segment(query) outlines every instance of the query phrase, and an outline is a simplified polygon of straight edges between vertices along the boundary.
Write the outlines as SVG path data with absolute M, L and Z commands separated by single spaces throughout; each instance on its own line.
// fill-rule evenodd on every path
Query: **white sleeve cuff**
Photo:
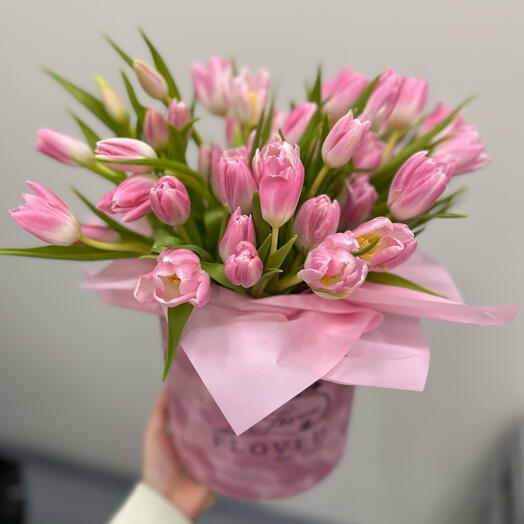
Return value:
M 132 493 L 118 512 L 111 521 L 110 524 L 192 524 L 172 503 L 144 483 L 140 483 L 134 489 Z

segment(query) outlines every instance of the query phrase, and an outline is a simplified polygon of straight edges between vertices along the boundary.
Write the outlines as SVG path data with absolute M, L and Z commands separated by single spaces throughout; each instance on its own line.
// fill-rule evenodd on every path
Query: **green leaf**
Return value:
M 239 286 L 232 284 L 225 274 L 224 269 L 224 264 L 212 262 L 201 261 L 201 267 L 209 274 L 210 278 L 223 286 L 238 292 L 244 294 L 246 293 L 245 289 Z
M 294 235 L 289 241 L 280 248 L 274 252 L 269 255 L 267 262 L 267 267 L 270 269 L 279 269 L 282 264 L 296 241 L 297 235 Z
M 353 117 L 358 117 L 363 111 L 372 93 L 379 81 L 382 74 L 380 74 L 373 79 L 362 92 L 352 107 Z
M 442 294 L 432 291 L 404 278 L 394 274 L 385 272 L 368 272 L 366 280 L 370 282 L 386 285 L 388 285 L 406 288 L 421 292 L 440 297 L 447 298 Z
M 155 66 L 158 71 L 165 79 L 167 84 L 170 97 L 180 100 L 181 98 L 180 92 L 165 62 L 144 31 L 140 29 L 140 33 L 148 47 L 154 61 Z
M 133 59 L 128 56 L 110 37 L 106 36 L 105 37 L 106 40 L 120 56 L 132 69 L 133 67 Z
M 271 104 L 267 113 L 267 117 L 264 124 L 262 131 L 260 142 L 262 144 L 266 144 L 268 141 L 271 134 L 274 112 L 274 101 L 272 98 Z
M 136 135 L 139 137 L 142 133 L 145 117 L 147 110 L 138 100 L 136 93 L 132 84 L 126 74 L 122 71 L 121 73 L 130 102 L 135 112 L 137 120 L 136 127 Z
M 174 158 L 174 160 L 185 164 L 185 154 L 187 143 L 185 136 L 176 128 L 173 124 L 166 120 L 165 122 L 168 127 L 169 131 L 169 138 L 168 153 L 170 157 Z
M 322 72 L 320 64 L 317 70 L 315 81 L 312 87 L 307 94 L 307 100 L 315 103 L 320 106 L 321 102 L 321 96 L 322 76 Z
M 5 255 L 31 257 L 51 259 L 78 260 L 90 261 L 91 260 L 102 260 L 126 258 L 137 258 L 137 252 L 112 251 L 100 250 L 90 246 L 82 245 L 73 245 L 71 246 L 47 246 L 23 249 L 24 248 L 10 248 L 0 249 L 0 255 Z
M 265 111 L 262 109 L 258 122 L 256 129 L 254 138 L 249 157 L 249 161 L 250 165 L 251 165 L 257 149 L 260 147 L 261 137 L 264 120 Z
M 95 149 L 98 141 L 100 141 L 100 137 L 82 120 L 78 116 L 71 112 L 71 115 L 77 123 L 87 142 L 92 149 Z
M 167 311 L 168 337 L 163 374 L 163 379 L 164 381 L 167 377 L 174 359 L 181 335 L 193 309 L 192 305 L 186 302 L 174 307 L 170 307 Z
M 98 217 L 102 220 L 112 229 L 120 234 L 125 239 L 132 239 L 149 244 L 151 243 L 151 239 L 127 228 L 107 215 L 90 202 L 81 192 L 74 188 L 73 191 L 82 202 Z
M 416 218 L 421 219 L 430 219 L 439 218 L 450 219 L 463 218 L 467 218 L 467 215 L 463 214 L 451 213 L 433 213 L 435 214 L 430 214 L 420 215 Z
M 223 206 L 218 206 L 207 209 L 204 213 L 203 216 L 205 231 L 205 238 L 208 247 L 212 252 L 217 247 L 223 231 L 225 228 L 228 216 L 227 210 Z
M 256 232 L 257 240 L 257 244 L 262 243 L 271 232 L 271 229 L 268 223 L 264 221 L 261 211 L 259 194 L 256 191 L 253 195 L 252 206 L 252 214 Z
M 212 259 L 211 255 L 206 250 L 199 246 L 191 244 L 186 244 L 181 238 L 171 235 L 167 231 L 162 231 L 161 234 L 157 234 L 153 245 L 151 249 L 151 253 L 158 254 L 167 248 L 186 249 L 191 251 L 198 255 L 201 259 L 211 261 Z
M 352 252 L 353 257 L 354 256 L 361 256 L 369 252 L 370 251 L 377 245 L 381 238 L 380 236 L 377 236 L 371 243 L 365 247 L 359 250 Z
M 63 87 L 79 102 L 116 134 L 120 136 L 126 133 L 120 124 L 113 121 L 100 101 L 91 94 L 75 85 L 47 68 L 43 70 Z
M 266 258 L 270 248 L 272 236 L 270 233 L 262 243 L 258 249 L 258 254 L 262 261 L 265 261 Z

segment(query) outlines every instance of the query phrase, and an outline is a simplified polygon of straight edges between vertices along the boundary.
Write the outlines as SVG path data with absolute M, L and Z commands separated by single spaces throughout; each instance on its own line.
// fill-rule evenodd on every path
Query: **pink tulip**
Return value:
M 332 168 L 338 168 L 348 163 L 363 137 L 370 127 L 370 123 L 366 121 L 365 122 L 358 119 L 354 119 L 351 112 L 350 112 L 337 121 L 327 136 L 322 146 L 322 157 L 325 164 Z
M 326 113 L 335 121 L 339 119 L 350 110 L 370 81 L 364 75 L 357 73 L 352 73 L 350 67 L 348 66 L 342 69 L 332 81 L 324 82 L 321 89 L 322 99 L 326 101 L 323 108 Z
M 89 163 L 93 158 L 93 153 L 89 146 L 73 137 L 51 129 L 40 129 L 38 132 L 38 140 L 35 147 L 38 151 L 47 155 L 61 162 L 71 165 L 77 165 L 78 162 L 83 163 Z
M 257 283 L 262 274 L 263 268 L 263 264 L 254 245 L 250 242 L 246 241 L 241 241 L 236 247 L 235 251 L 229 255 L 225 263 L 224 270 L 226 276 L 233 284 L 247 288 L 251 287 Z
M 150 190 L 150 202 L 151 208 L 160 221 L 175 227 L 186 222 L 189 217 L 191 209 L 190 199 L 187 191 L 183 183 L 173 176 L 164 176 L 158 180 Z
M 445 106 L 442 102 L 438 102 L 433 110 L 422 123 L 418 131 L 418 136 L 423 135 L 430 131 L 453 111 L 451 108 Z M 438 140 L 449 134 L 454 134 L 464 123 L 463 111 L 461 111 L 453 121 L 442 131 L 434 137 L 434 140 Z
M 347 183 L 347 188 L 348 192 L 341 211 L 341 223 L 344 228 L 352 229 L 361 224 L 364 220 L 368 218 L 378 197 L 377 192 L 372 184 L 370 184 L 368 176 L 362 173 L 356 173 L 351 176 Z
M 129 160 L 152 159 L 156 159 L 157 155 L 151 146 L 139 140 L 127 138 L 110 138 L 98 142 L 95 149 L 96 158 L 102 161 L 111 160 Z M 145 173 L 151 170 L 151 166 L 139 165 L 118 164 L 110 162 L 111 167 L 134 173 Z
M 265 221 L 275 228 L 281 226 L 289 220 L 295 211 L 302 190 L 304 179 L 304 167 L 300 159 L 299 147 L 282 141 L 279 137 L 276 137 L 256 153 L 253 160 L 253 167 L 256 177 L 259 182 L 259 192 L 262 215 Z
M 388 126 L 398 130 L 404 130 L 412 126 L 419 117 L 427 104 L 429 84 L 427 80 L 416 78 L 403 78 L 400 88 L 397 102 L 388 119 Z
M 256 237 L 254 225 L 251 215 L 242 215 L 240 208 L 237 208 L 234 213 L 230 216 L 226 229 L 219 245 L 219 251 L 221 259 L 225 262 L 230 255 L 235 251 L 238 244 L 243 241 L 246 241 L 252 244 L 256 244 Z
M 106 213 L 113 214 L 123 214 L 123 222 L 131 222 L 141 218 L 151 211 L 150 198 L 150 192 L 152 188 L 158 180 L 155 175 L 147 174 L 137 174 L 126 179 L 122 183 L 99 200 L 97 208 Z
M 133 64 L 133 68 L 136 74 L 138 80 L 144 90 L 152 97 L 159 100 L 166 100 L 168 97 L 168 86 L 163 76 L 158 71 L 147 64 L 139 60 L 134 60 Z
M 169 103 L 168 114 L 168 120 L 175 128 L 180 129 L 191 120 L 192 116 L 190 108 L 182 101 L 174 99 Z
M 300 248 L 304 249 L 308 251 L 314 248 L 327 236 L 336 232 L 338 226 L 340 215 L 340 208 L 339 203 L 335 200 L 332 201 L 327 195 L 320 195 L 304 202 L 297 213 L 294 224 L 294 232 L 297 236 L 296 245 Z
M 102 102 L 106 111 L 113 120 L 123 125 L 127 125 L 129 122 L 129 113 L 127 107 L 115 90 L 99 75 L 95 79 L 101 94 Z
M 117 243 L 121 242 L 121 236 L 115 231 L 107 226 L 103 225 L 81 224 L 80 228 L 81 230 L 81 234 L 86 237 L 95 240 L 99 242 L 110 243 Z
M 144 133 L 146 140 L 154 149 L 159 150 L 165 149 L 169 142 L 169 129 L 164 118 L 156 108 L 151 107 L 147 110 L 144 123 Z
M 363 135 L 363 136 L 352 156 L 352 162 L 355 168 L 359 169 L 368 170 L 371 172 L 380 167 L 385 146 L 375 133 L 369 131 Z
M 134 295 L 137 300 L 142 303 L 157 302 L 168 307 L 175 307 L 183 303 L 189 303 L 196 307 L 201 307 L 206 305 L 209 299 L 210 291 L 210 277 L 201 267 L 199 257 L 191 251 L 184 249 L 166 249 L 158 255 L 156 267 L 151 272 L 141 276 L 135 286 Z
M 369 120 L 371 123 L 371 129 L 376 132 L 380 131 L 384 123 L 392 112 L 397 102 L 402 82 L 402 78 L 398 76 L 391 70 L 388 70 L 382 74 L 375 88 L 369 98 L 363 112 L 359 117 L 362 120 Z
M 480 169 L 489 163 L 489 158 L 485 152 L 485 145 L 480 139 L 477 129 L 471 125 L 462 125 L 455 130 L 452 136 L 434 148 L 433 155 L 436 160 L 445 163 L 453 164 L 454 168 L 451 174 L 453 176 L 468 173 Z
M 25 205 L 9 211 L 11 216 L 20 226 L 46 243 L 61 246 L 69 246 L 80 240 L 80 225 L 70 209 L 55 193 L 35 182 L 27 181 L 27 185 L 36 194 L 22 194 Z
M 268 72 L 264 70 L 260 70 L 254 74 L 243 68 L 240 74 L 231 81 L 228 96 L 229 115 L 241 124 L 249 126 L 255 126 L 263 109 L 267 104 L 269 97 L 269 91 L 270 77 Z
M 434 159 L 427 157 L 427 153 L 423 151 L 413 155 L 400 167 L 391 184 L 387 201 L 391 214 L 401 221 L 414 217 L 427 211 L 445 190 L 448 182 L 448 176 L 443 166 Z
M 223 116 L 226 114 L 228 107 L 227 103 L 229 86 L 232 78 L 232 65 L 229 60 L 216 56 L 211 56 L 208 61 L 207 65 L 196 63 L 192 65 L 192 79 L 195 92 L 199 102 L 205 106 L 207 110 L 216 115 Z
M 361 225 L 353 231 L 354 236 L 356 237 L 361 250 L 373 243 L 378 237 L 380 239 L 377 244 L 369 251 L 361 255 L 368 265 L 374 271 L 387 271 L 399 265 L 409 258 L 416 248 L 417 243 L 412 232 L 407 225 L 400 223 L 392 223 L 387 217 L 377 217 Z
M 364 282 L 368 271 L 368 265 L 361 259 L 351 254 L 359 249 L 358 243 L 352 232 L 348 232 L 332 234 L 308 254 L 304 265 L 304 269 L 299 272 L 297 276 L 303 279 L 316 294 L 326 298 L 345 298 Z
M 219 198 L 227 205 L 230 210 L 240 207 L 243 213 L 248 213 L 251 211 L 253 195 L 257 188 L 253 174 L 249 165 L 248 152 L 246 147 L 243 146 L 235 149 L 225 150 L 219 160 L 217 165 L 216 182 Z
M 296 107 L 295 107 L 287 117 L 281 126 L 282 132 L 286 140 L 291 143 L 298 143 L 302 136 L 317 108 L 316 104 L 310 102 L 306 102 Z
M 279 130 L 283 130 L 284 126 L 286 122 L 290 117 L 290 113 L 280 110 L 273 110 L 273 115 L 271 123 L 271 136 L 278 135 Z M 286 139 L 287 141 L 287 136 Z
M 203 175 L 208 180 L 210 176 L 211 166 L 211 148 L 206 144 L 202 143 L 199 147 L 198 158 L 198 172 Z

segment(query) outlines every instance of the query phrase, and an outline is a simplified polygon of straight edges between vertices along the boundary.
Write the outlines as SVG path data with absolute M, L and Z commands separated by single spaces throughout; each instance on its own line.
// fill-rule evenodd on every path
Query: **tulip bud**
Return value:
M 408 259 L 416 248 L 417 243 L 412 232 L 407 225 L 400 223 L 392 223 L 387 217 L 377 217 L 357 227 L 353 232 L 359 244 L 361 250 L 365 249 L 378 239 L 379 239 L 375 246 L 361 256 L 374 271 L 387 271 L 399 265 Z
M 196 62 L 192 67 L 192 80 L 196 96 L 201 103 L 212 113 L 219 116 L 224 116 L 227 111 L 227 97 L 232 77 L 232 65 L 229 60 L 216 56 L 210 56 L 207 66 Z
M 55 193 L 35 182 L 27 181 L 29 188 L 33 190 L 35 194 L 22 194 L 25 205 L 9 211 L 10 215 L 20 226 L 46 243 L 61 246 L 70 246 L 79 240 L 81 234 L 80 225 L 70 209 Z
M 254 74 L 245 69 L 241 71 L 240 75 L 232 80 L 228 93 L 228 104 L 230 115 L 239 123 L 252 127 L 256 125 L 261 112 L 267 104 L 269 96 L 269 91 L 270 77 L 267 71 L 261 70 Z
M 162 115 L 156 108 L 151 107 L 147 110 L 144 122 L 144 134 L 147 141 L 154 149 L 159 150 L 165 149 L 169 142 L 169 129 Z
M 428 98 L 428 81 L 423 79 L 413 78 L 403 78 L 400 86 L 398 99 L 388 119 L 388 126 L 401 131 L 406 129 L 413 125 L 424 109 Z
M 103 104 L 106 111 L 114 121 L 123 125 L 127 125 L 129 122 L 129 113 L 127 107 L 115 90 L 111 88 L 107 82 L 101 76 L 97 76 L 95 79 L 101 94 Z
M 264 220 L 275 228 L 280 227 L 290 219 L 296 208 L 302 190 L 304 179 L 304 167 L 300 159 L 299 147 L 283 141 L 276 136 L 271 142 L 256 152 L 253 161 L 253 167 L 256 177 L 259 182 L 259 190 L 261 210 Z
M 139 60 L 133 60 L 133 68 L 136 74 L 138 80 L 144 90 L 152 97 L 159 100 L 166 100 L 168 97 L 168 86 L 163 76 L 158 71 L 147 64 Z
M 188 303 L 196 307 L 202 307 L 208 303 L 211 288 L 209 275 L 201 268 L 200 259 L 196 254 L 186 249 L 173 249 L 169 248 L 161 252 L 157 259 L 157 263 L 152 271 L 140 277 L 135 287 L 134 296 L 141 303 L 157 302 L 166 307 L 175 307 L 184 303 Z
M 352 156 L 352 163 L 355 168 L 364 170 L 368 170 L 371 172 L 381 166 L 383 153 L 386 145 L 379 139 L 375 133 L 369 131 L 364 134 L 360 142 Z
M 306 102 L 294 108 L 285 120 L 282 126 L 282 132 L 286 140 L 291 143 L 298 143 L 317 108 L 316 104 L 310 102 Z
M 237 245 L 235 250 L 227 259 L 225 263 L 224 270 L 226 276 L 233 284 L 248 288 L 256 284 L 262 275 L 263 268 L 263 264 L 254 245 L 250 242 L 246 241 L 242 241 Z
M 150 198 L 150 192 L 152 188 L 158 180 L 155 175 L 147 174 L 137 174 L 126 179 L 122 183 L 99 200 L 97 208 L 106 213 L 113 214 L 123 214 L 123 222 L 131 222 L 141 218 L 151 211 Z
M 150 190 L 150 202 L 151 208 L 155 214 L 163 223 L 171 225 L 175 227 L 186 222 L 189 217 L 191 209 L 190 201 L 188 193 L 183 183 L 173 176 L 164 176 L 158 180 Z
M 153 159 L 157 158 L 155 151 L 147 144 L 139 140 L 127 138 L 110 138 L 98 142 L 95 151 L 97 159 L 102 161 L 109 160 L 122 160 Z M 151 170 L 151 166 L 122 164 L 110 163 L 111 167 L 135 173 L 144 173 Z
M 362 138 L 369 128 L 369 122 L 365 122 L 358 119 L 354 119 L 351 112 L 337 121 L 327 136 L 322 146 L 322 157 L 325 164 L 332 168 L 339 168 L 346 164 L 351 158 L 354 152 L 357 148 Z
M 352 229 L 361 224 L 364 220 L 368 218 L 378 197 L 377 192 L 372 184 L 370 183 L 367 175 L 362 173 L 352 174 L 347 183 L 347 188 L 348 192 L 344 203 L 341 210 L 341 223 L 342 227 Z
M 77 165 L 78 162 L 83 163 L 89 163 L 93 158 L 93 153 L 89 146 L 82 142 L 70 136 L 51 129 L 40 129 L 38 132 L 38 140 L 35 147 L 38 151 L 66 164 L 73 165 Z
M 107 226 L 103 225 L 81 224 L 80 228 L 81 234 L 87 238 L 95 240 L 99 242 L 110 243 L 117 243 L 121 242 L 121 236 L 115 231 Z
M 235 149 L 225 150 L 219 160 L 217 167 L 216 183 L 219 197 L 227 205 L 229 209 L 235 209 L 239 206 L 243 213 L 248 213 L 251 211 L 253 195 L 257 188 L 255 180 L 249 164 L 247 148 L 240 147 Z
M 369 80 L 364 75 L 356 73 L 352 73 L 350 67 L 344 67 L 332 81 L 324 82 L 322 84 L 321 92 L 322 98 L 325 102 L 323 109 L 331 118 L 332 121 L 336 121 L 346 114 L 352 107 L 368 84 Z
M 234 213 L 230 217 L 222 239 L 221 240 L 219 246 L 219 251 L 221 259 L 225 262 L 230 255 L 234 252 L 238 244 L 243 241 L 246 241 L 252 244 L 256 244 L 256 237 L 254 225 L 251 215 L 242 215 L 240 208 L 237 208 Z
M 340 208 L 339 203 L 335 200 L 332 201 L 327 195 L 320 195 L 304 202 L 297 213 L 294 225 L 294 232 L 297 236 L 296 243 L 297 247 L 304 249 L 308 251 L 317 246 L 325 237 L 336 232 L 338 226 L 340 215 Z
M 427 153 L 423 151 L 411 156 L 400 168 L 393 179 L 389 191 L 387 203 L 392 215 L 399 220 L 405 220 L 414 217 L 427 211 L 445 190 L 448 182 L 448 177 L 442 165 L 434 159 L 427 157 Z
M 382 74 L 375 88 L 372 92 L 366 104 L 364 111 L 359 117 L 362 120 L 369 120 L 371 123 L 371 130 L 376 132 L 380 131 L 383 125 L 395 107 L 399 94 L 402 81 L 401 77 L 397 76 L 392 70 L 388 70 Z
M 192 116 L 190 108 L 182 101 L 174 99 L 169 103 L 168 114 L 168 120 L 175 128 L 180 129 L 188 122 L 190 121 Z
M 316 294 L 325 298 L 345 298 L 364 282 L 368 271 L 368 265 L 360 258 L 351 254 L 359 249 L 359 244 L 351 231 L 330 235 L 307 255 L 303 269 L 296 275 L 303 279 Z

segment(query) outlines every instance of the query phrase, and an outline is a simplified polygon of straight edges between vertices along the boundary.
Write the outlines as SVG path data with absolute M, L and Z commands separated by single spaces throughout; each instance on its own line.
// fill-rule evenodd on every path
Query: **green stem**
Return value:
M 309 197 L 314 197 L 329 170 L 329 166 L 325 165 L 323 165 L 323 166 L 317 175 L 312 185 L 308 194 Z
M 98 249 L 110 251 L 133 251 L 142 254 L 150 253 L 150 246 L 139 242 L 108 243 L 95 240 L 87 237 L 83 235 L 81 235 L 79 240 L 83 242 L 84 244 L 89 245 Z
M 188 244 L 192 244 L 193 243 L 184 225 L 180 224 L 177 228 L 178 233 L 179 233 L 181 238 Z
M 396 130 L 394 131 L 393 131 L 383 151 L 382 156 L 382 162 L 385 162 L 390 156 L 393 150 L 401 136 L 401 132 L 397 130 Z
M 271 239 L 271 243 L 270 254 L 274 253 L 278 248 L 278 244 L 279 226 L 273 226 L 272 228 Z
M 100 162 L 96 161 L 86 163 L 78 162 L 82 166 L 102 176 L 108 180 L 116 184 L 120 183 L 126 179 L 126 177 L 124 173 L 114 170 Z
M 288 275 L 290 276 L 284 278 L 279 282 L 275 288 L 277 292 L 277 293 L 281 293 L 287 289 L 296 285 L 302 282 L 303 280 L 299 277 L 296 275 Z

